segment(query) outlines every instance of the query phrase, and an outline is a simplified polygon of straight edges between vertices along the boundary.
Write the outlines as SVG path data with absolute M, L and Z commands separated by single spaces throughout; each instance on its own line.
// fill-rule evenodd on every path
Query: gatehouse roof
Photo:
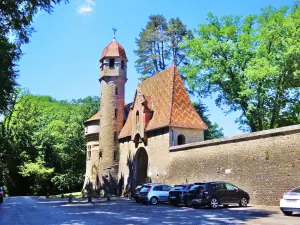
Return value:
M 172 66 L 147 79 L 141 83 L 138 87 L 144 96 L 151 97 L 151 107 L 153 111 L 153 115 L 146 128 L 147 131 L 169 126 L 198 129 L 206 129 L 208 128 L 195 110 L 176 66 Z M 131 135 L 132 123 L 132 113 L 133 109 L 131 109 L 129 113 L 128 118 L 123 128 L 120 133 L 119 138 L 127 137 Z

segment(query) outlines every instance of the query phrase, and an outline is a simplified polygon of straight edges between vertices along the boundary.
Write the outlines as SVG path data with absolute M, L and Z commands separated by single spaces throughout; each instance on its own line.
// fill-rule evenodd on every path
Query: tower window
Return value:
M 117 109 L 115 109 L 115 118 L 117 118 Z
M 114 152 L 114 160 L 118 159 L 117 158 L 117 154 L 115 150 Z
M 136 114 L 136 124 L 140 123 L 139 122 L 139 111 L 137 111 Z
M 116 131 L 114 134 L 114 141 L 117 141 L 117 136 L 118 138 Z
M 100 151 L 99 156 L 100 160 L 102 157 L 102 152 Z
M 91 151 L 88 151 L 88 160 L 92 159 L 91 158 Z
M 177 141 L 178 145 L 182 145 L 185 144 L 185 136 L 181 134 L 180 134 L 177 139 Z
M 118 87 L 116 87 L 115 90 L 115 95 L 118 95 Z
M 115 59 L 114 58 L 110 58 L 109 61 L 109 66 L 110 68 L 114 68 L 115 66 Z
M 121 64 L 121 69 L 124 69 L 125 65 L 124 61 L 122 59 Z

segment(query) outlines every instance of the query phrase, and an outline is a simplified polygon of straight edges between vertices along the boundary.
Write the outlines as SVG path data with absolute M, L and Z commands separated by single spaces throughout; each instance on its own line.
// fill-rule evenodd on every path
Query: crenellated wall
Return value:
M 220 139 L 200 142 L 178 146 L 170 147 L 170 165 L 167 173 L 166 182 L 170 184 L 177 184 L 207 181 L 228 181 L 247 191 L 250 195 L 252 204 L 275 205 L 279 204 L 280 195 L 289 190 L 293 187 L 300 186 L 300 125 L 286 127 Z

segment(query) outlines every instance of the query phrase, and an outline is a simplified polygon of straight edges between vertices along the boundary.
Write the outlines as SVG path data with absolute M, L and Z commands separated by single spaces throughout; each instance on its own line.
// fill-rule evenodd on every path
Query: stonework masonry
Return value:
M 110 82 L 109 79 L 101 80 L 101 90 L 102 92 L 101 96 L 100 117 L 100 136 L 99 141 L 100 151 L 102 154 L 102 159 L 100 169 L 100 177 L 107 175 L 112 171 L 114 165 L 118 162 L 116 158 L 114 161 L 114 154 L 118 154 L 118 145 L 115 132 L 116 132 L 116 125 L 118 124 L 115 115 L 115 93 L 116 85 L 114 82 Z
M 251 204 L 278 205 L 279 203 L 280 195 L 294 187 L 300 186 L 300 125 L 286 127 L 270 130 L 215 140 L 177 146 L 170 148 L 170 164 L 165 182 L 172 184 L 177 184 L 210 181 L 227 181 L 236 185 L 250 194 Z
M 124 178 L 124 188 L 127 186 L 129 179 L 134 179 L 134 171 L 130 174 L 128 163 L 135 163 L 136 158 L 136 154 L 139 149 L 144 148 L 148 155 L 149 160 L 148 161 L 148 167 L 147 174 L 149 181 L 154 182 L 164 182 L 167 175 L 168 168 L 169 164 L 169 132 L 163 132 L 162 130 L 161 134 L 148 138 L 148 144 L 141 143 L 140 142 L 136 148 L 134 141 L 127 141 L 123 143 L 120 143 L 120 149 L 119 172 L 119 179 Z M 168 131 L 170 129 L 164 128 Z

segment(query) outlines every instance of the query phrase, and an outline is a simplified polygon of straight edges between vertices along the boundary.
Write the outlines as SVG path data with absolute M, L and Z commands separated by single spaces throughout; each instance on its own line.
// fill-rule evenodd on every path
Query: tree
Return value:
M 228 112 L 233 111 L 241 111 L 241 116 L 237 120 L 242 130 L 256 131 L 300 123 L 300 66 L 299 62 L 300 52 L 300 7 L 296 5 L 290 9 L 283 7 L 277 10 L 271 7 L 264 8 L 260 15 L 250 15 L 244 18 L 240 17 L 228 16 L 218 18 L 210 13 L 208 17 L 208 24 L 201 24 L 196 37 L 190 40 L 186 40 L 185 46 L 189 49 L 188 54 L 191 64 L 185 66 L 183 70 L 186 74 L 187 81 L 191 89 L 203 97 L 215 94 L 216 98 L 216 104 L 221 107 L 225 105 L 229 108 Z
M 194 107 L 196 111 L 208 127 L 208 129 L 204 131 L 204 140 L 218 139 L 224 137 L 223 128 L 220 128 L 218 124 L 216 123 L 212 123 L 209 119 L 210 114 L 207 114 L 208 110 L 206 106 L 199 100 L 197 103 L 193 103 Z
M 48 192 L 69 191 L 78 190 L 82 185 L 85 167 L 85 148 L 86 142 L 83 131 L 85 121 L 99 110 L 99 97 L 89 97 L 82 99 L 67 101 L 58 101 L 49 96 L 37 96 L 21 92 L 16 99 L 16 103 L 13 108 L 0 124 L 2 132 L 0 136 L 1 140 L 0 145 L 1 154 L 0 156 L 1 166 L 2 177 L 11 195 L 44 194 Z
M 6 109 L 11 105 L 15 86 L 16 88 L 16 79 L 18 72 L 17 67 L 17 63 L 21 56 L 21 45 L 29 42 L 29 38 L 33 31 L 32 22 L 35 14 L 39 11 L 43 10 L 49 13 L 51 13 L 55 4 L 62 2 L 68 2 L 68 0 L 37 0 L 33 1 L 23 0 L 14 1 L 10 0 L 2 0 L 0 3 L 0 64 L 0 114 L 3 114 Z
M 178 66 L 187 61 L 185 56 L 186 48 L 180 48 L 180 44 L 182 43 L 185 36 L 191 39 L 192 32 L 186 28 L 179 18 L 172 18 L 168 23 L 166 18 L 162 15 L 149 15 L 149 21 L 146 26 L 141 32 L 136 40 L 138 48 L 135 52 L 138 57 L 135 63 L 137 71 L 142 74 L 141 79 L 145 79 L 163 70 L 172 63 L 176 64 Z

